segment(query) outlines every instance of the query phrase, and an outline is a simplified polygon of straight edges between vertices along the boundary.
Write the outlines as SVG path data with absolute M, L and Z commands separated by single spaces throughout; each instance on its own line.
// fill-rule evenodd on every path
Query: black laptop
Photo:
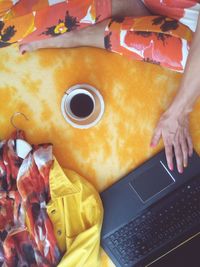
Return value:
M 164 151 L 162 151 L 100 194 L 104 208 L 104 218 L 102 232 L 101 244 L 104 249 L 113 262 L 118 267 L 139 267 L 150 266 L 161 258 L 191 239 L 197 236 L 200 231 L 200 158 L 195 151 L 193 155 L 189 160 L 189 166 L 185 169 L 183 174 L 179 174 L 176 170 L 170 171 L 167 165 Z M 196 266 L 200 266 L 200 261 Z

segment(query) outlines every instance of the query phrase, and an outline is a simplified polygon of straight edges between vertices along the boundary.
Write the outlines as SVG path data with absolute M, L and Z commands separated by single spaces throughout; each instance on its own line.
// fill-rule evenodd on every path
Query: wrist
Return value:
M 171 115 L 176 115 L 186 116 L 193 111 L 193 108 L 196 101 L 195 98 L 193 99 L 190 97 L 189 99 L 188 97 L 181 94 L 178 94 L 167 110 L 167 113 Z
M 165 114 L 166 116 L 181 117 L 179 116 L 183 117 L 187 116 L 192 112 L 193 108 L 193 104 L 191 103 L 185 103 L 173 102 L 166 111 Z

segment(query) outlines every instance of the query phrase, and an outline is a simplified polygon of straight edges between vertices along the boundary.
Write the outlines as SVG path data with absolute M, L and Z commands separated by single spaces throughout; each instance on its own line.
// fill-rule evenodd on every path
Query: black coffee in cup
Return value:
M 93 111 L 94 107 L 94 103 L 92 99 L 89 95 L 81 93 L 80 93 L 78 94 L 77 94 L 71 99 L 70 104 L 70 108 L 72 113 L 76 116 L 82 118 L 88 117 Z
M 87 129 L 92 127 L 96 125 L 101 119 L 104 113 L 104 107 L 105 107 L 103 98 L 98 90 L 92 86 L 85 84 L 78 84 L 69 88 L 65 93 L 62 99 L 61 106 L 62 115 L 67 122 L 73 127 L 80 129 Z

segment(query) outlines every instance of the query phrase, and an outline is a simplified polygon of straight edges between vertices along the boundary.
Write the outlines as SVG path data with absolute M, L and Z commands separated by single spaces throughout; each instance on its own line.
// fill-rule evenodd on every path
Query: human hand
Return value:
M 193 146 L 191 137 L 189 131 L 189 120 L 188 115 L 183 114 L 179 115 L 170 113 L 167 110 L 161 117 L 154 132 L 154 134 L 151 142 L 151 146 L 153 147 L 157 146 L 162 136 L 165 148 L 165 152 L 168 166 L 170 170 L 174 170 L 173 161 L 173 157 L 175 153 L 176 162 L 179 173 L 183 173 L 183 167 L 187 167 L 188 163 L 188 156 L 192 156 L 193 150 Z

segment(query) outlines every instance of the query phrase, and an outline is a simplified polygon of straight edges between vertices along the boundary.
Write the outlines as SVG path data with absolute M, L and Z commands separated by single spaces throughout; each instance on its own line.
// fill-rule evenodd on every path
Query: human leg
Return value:
M 65 32 L 71 32 L 72 30 L 84 28 L 90 25 L 92 25 L 105 19 L 111 16 L 111 0 L 67 0 L 59 0 L 55 5 L 55 1 L 51 0 L 18 0 L 15 5 L 0 5 L 0 10 L 3 15 L 0 20 L 0 47 L 4 47 L 16 42 L 24 43 L 31 42 L 61 35 Z M 5 0 L 10 2 L 9 0 Z
M 149 10 L 147 8 L 141 1 L 142 0 L 112 0 L 112 17 L 129 17 L 146 16 L 151 14 Z
M 100 22 L 96 23 L 90 27 L 85 28 L 77 31 L 73 31 L 65 33 L 54 38 L 39 41 L 31 42 L 30 44 L 29 40 L 26 44 L 20 46 L 20 52 L 27 51 L 31 51 L 36 50 L 42 48 L 59 48 L 63 47 L 64 48 L 84 46 L 91 46 L 100 48 L 104 48 L 104 33 L 105 27 L 108 23 L 108 19 Z M 109 17 L 118 17 L 131 16 L 133 17 L 151 15 L 147 9 L 144 5 L 140 0 L 112 0 L 112 12 L 110 16 L 106 15 Z M 98 0 L 98 1 L 102 6 L 102 0 Z
M 125 18 L 121 20 L 113 20 L 108 23 L 105 32 L 105 48 L 110 51 L 123 55 L 129 58 L 138 60 L 163 66 L 176 71 L 183 72 L 185 67 L 186 62 L 192 37 L 192 33 L 190 29 L 176 20 L 160 16 L 146 16 L 148 17 L 132 18 Z
M 130 18 L 132 17 L 123 18 L 118 17 L 114 19 L 108 19 L 90 27 L 77 31 L 73 31 L 54 38 L 27 44 L 20 46 L 20 51 L 31 51 L 43 48 L 64 48 L 73 47 L 90 46 L 109 50 L 109 51 L 121 54 L 129 58 L 156 64 L 169 68 L 176 71 L 183 71 L 185 66 L 192 34 L 188 28 L 175 20 L 158 16 L 149 16 Z

